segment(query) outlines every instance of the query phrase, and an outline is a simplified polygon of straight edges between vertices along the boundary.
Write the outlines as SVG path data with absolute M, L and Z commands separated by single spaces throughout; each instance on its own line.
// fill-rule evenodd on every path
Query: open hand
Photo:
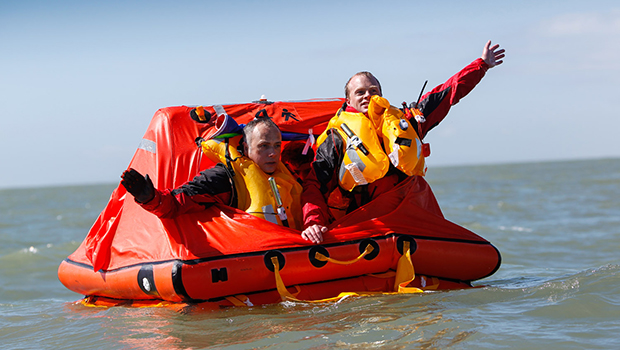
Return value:
M 491 39 L 484 45 L 483 52 L 481 58 L 490 68 L 499 65 L 503 63 L 503 59 L 505 56 L 505 49 L 499 49 L 499 44 L 496 44 L 491 47 Z
M 142 203 L 146 203 L 153 199 L 155 195 L 154 186 L 147 173 L 146 177 L 142 176 L 139 172 L 132 168 L 128 169 L 121 176 L 121 184 L 125 187 L 128 192 L 134 196 L 137 202 Z
M 315 224 L 315 225 L 310 226 L 304 230 L 302 232 L 301 236 L 306 240 L 310 241 L 314 243 L 321 243 L 323 240 L 323 233 L 327 232 L 327 227 L 320 225 Z

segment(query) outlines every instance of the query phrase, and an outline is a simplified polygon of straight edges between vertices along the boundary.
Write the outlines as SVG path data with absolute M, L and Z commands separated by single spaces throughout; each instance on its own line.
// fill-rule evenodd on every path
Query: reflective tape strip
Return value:
M 422 144 L 420 140 L 416 138 L 417 155 L 417 157 L 419 160 L 421 155 L 422 149 Z
M 346 152 L 350 159 L 352 163 L 356 164 L 356 165 L 362 173 L 365 170 L 366 166 L 362 159 L 360 157 L 358 153 L 353 149 L 349 148 Z
M 215 111 L 218 116 L 224 114 L 226 114 L 226 112 L 223 106 L 221 105 L 214 105 L 213 107 Z
M 364 185 L 368 183 L 363 174 L 363 172 L 366 167 L 365 163 L 363 161 L 359 156 L 355 149 L 351 148 L 347 148 L 346 153 L 349 158 L 351 163 L 341 166 L 339 172 L 339 179 L 342 183 L 342 181 L 346 172 L 348 172 L 356 183 L 358 185 Z
M 277 225 L 278 225 L 276 214 L 272 205 L 270 204 L 262 207 L 264 218 L 264 219 Z
M 398 167 L 400 159 L 398 153 L 400 149 L 400 145 L 396 143 L 395 143 L 393 148 L 394 148 L 392 152 L 389 155 L 388 153 L 388 157 L 393 165 L 396 167 Z
M 156 143 L 153 141 L 146 139 L 142 139 L 140 143 L 138 148 L 156 154 Z

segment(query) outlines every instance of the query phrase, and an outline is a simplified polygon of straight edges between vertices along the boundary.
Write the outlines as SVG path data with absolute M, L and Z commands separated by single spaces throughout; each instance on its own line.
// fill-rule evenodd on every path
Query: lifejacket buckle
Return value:
M 342 123 L 341 126 L 342 129 L 345 133 L 349 139 L 349 143 L 357 149 L 359 149 L 363 154 L 367 156 L 369 152 L 363 144 L 362 140 L 344 123 Z

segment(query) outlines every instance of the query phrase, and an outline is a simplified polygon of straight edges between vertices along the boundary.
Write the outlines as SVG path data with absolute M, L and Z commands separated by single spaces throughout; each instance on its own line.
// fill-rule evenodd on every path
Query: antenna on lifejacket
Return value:
M 428 80 L 426 80 L 425 83 L 424 83 L 418 98 L 414 106 L 413 107 L 413 108 L 417 108 L 423 93 L 426 86 L 428 82 Z

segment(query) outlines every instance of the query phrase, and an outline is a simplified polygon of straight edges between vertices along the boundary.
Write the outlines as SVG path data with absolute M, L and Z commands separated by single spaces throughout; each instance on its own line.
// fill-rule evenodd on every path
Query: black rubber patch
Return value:
M 202 124 L 207 123 L 209 122 L 212 116 L 210 112 L 205 109 L 204 111 L 204 115 L 205 119 L 204 121 L 200 119 L 196 112 L 196 109 L 192 109 L 190 113 L 190 117 L 195 121 Z
M 272 257 L 275 256 L 277 257 L 279 265 L 279 270 L 283 270 L 282 269 L 285 265 L 285 260 L 284 256 L 281 252 L 276 250 L 272 250 L 272 251 L 267 252 L 264 257 L 264 262 L 269 271 L 274 272 L 274 266 L 271 260 Z
M 172 273 L 171 271 L 173 286 L 176 294 L 180 296 L 183 300 L 192 300 L 188 295 L 186 290 L 183 284 L 182 275 L 182 269 L 183 263 L 178 261 L 174 263 L 172 269 Z
M 327 264 L 327 261 L 322 261 L 317 259 L 316 257 L 316 253 L 320 253 L 327 257 L 329 257 L 329 253 L 327 249 L 325 247 L 318 245 L 319 246 L 314 246 L 310 249 L 309 254 L 309 259 L 312 265 L 317 268 L 321 268 Z
M 398 251 L 402 256 L 403 252 L 403 246 L 405 241 L 408 241 L 410 244 L 410 254 L 413 254 L 417 249 L 417 244 L 414 238 L 410 236 L 404 235 L 399 235 L 397 239 L 397 248 Z
M 137 281 L 140 288 L 143 292 L 149 295 L 155 295 L 159 296 L 154 280 L 153 267 L 152 265 L 143 265 L 139 271 L 137 277 Z
M 372 260 L 378 256 L 379 252 L 380 249 L 378 243 L 374 240 L 370 239 L 366 239 L 362 241 L 361 241 L 359 246 L 359 250 L 360 254 L 364 252 L 369 244 L 373 247 L 373 248 L 372 252 L 371 252 L 363 258 L 367 260 Z

